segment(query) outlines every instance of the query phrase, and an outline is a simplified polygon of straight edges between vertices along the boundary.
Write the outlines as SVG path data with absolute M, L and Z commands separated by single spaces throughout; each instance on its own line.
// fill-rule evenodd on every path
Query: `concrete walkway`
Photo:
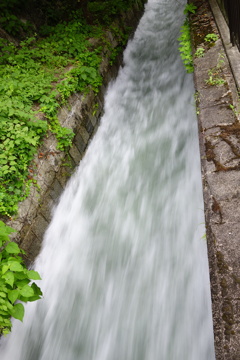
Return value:
M 209 0 L 210 6 L 207 1 L 194 0 L 192 1 L 198 8 L 196 12 L 191 18 L 194 53 L 197 49 L 202 48 L 199 53 L 203 52 L 203 56 L 194 58 L 195 70 L 194 74 L 196 91 L 195 97 L 199 123 L 199 133 L 206 226 L 211 285 L 212 307 L 215 342 L 216 360 L 240 360 L 240 319 L 239 315 L 240 307 L 240 231 L 240 145 L 239 102 L 237 87 L 240 83 L 240 55 L 236 47 L 231 47 L 228 28 L 215 0 Z M 208 34 L 215 34 L 219 37 L 216 42 L 212 41 L 208 42 L 204 37 Z

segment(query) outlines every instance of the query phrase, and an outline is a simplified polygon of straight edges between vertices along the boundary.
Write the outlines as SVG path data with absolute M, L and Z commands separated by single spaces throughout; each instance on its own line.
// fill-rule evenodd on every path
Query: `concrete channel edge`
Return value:
M 240 80 L 240 55 L 236 48 L 231 45 L 228 28 L 215 0 L 203 1 L 196 0 L 192 1 L 198 8 L 195 15 L 191 16 L 192 34 L 194 53 L 199 46 L 205 49 L 204 56 L 194 58 L 194 73 L 196 108 L 198 116 L 200 149 L 206 230 L 210 276 L 215 349 L 216 360 L 240 360 L 240 319 L 239 315 L 240 303 L 240 269 L 239 250 L 240 216 L 239 206 L 240 198 L 240 133 L 238 88 Z M 205 31 L 219 35 L 216 43 L 209 45 L 204 40 Z

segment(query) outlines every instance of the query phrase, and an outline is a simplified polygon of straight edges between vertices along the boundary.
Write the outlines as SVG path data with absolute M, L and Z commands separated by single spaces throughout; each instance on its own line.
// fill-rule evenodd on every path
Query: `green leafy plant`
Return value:
M 200 95 L 198 91 L 196 91 L 194 95 L 195 104 L 196 110 L 196 115 L 199 115 L 200 113 L 199 105 L 200 101 Z
M 240 113 L 236 106 L 235 106 L 232 104 L 230 104 L 229 107 L 233 112 L 236 117 L 239 118 L 239 115 Z
M 209 76 L 207 80 L 205 80 L 206 84 L 213 86 L 220 86 L 226 83 L 226 81 L 219 75 L 219 71 L 216 67 L 214 68 L 209 70 L 208 73 Z
M 78 18 L 68 24 L 59 24 L 47 39 L 39 40 L 34 36 L 21 42 L 19 48 L 3 39 L 0 39 L 0 50 L 2 55 L 0 59 L 0 150 L 0 214 L 10 216 L 17 212 L 19 201 L 24 200 L 28 194 L 31 183 L 34 183 L 34 177 L 29 166 L 43 137 L 49 130 L 56 135 L 58 142 L 58 149 L 64 150 L 70 146 L 74 135 L 71 129 L 64 128 L 59 124 L 57 113 L 60 107 L 65 104 L 69 96 L 76 91 L 87 92 L 92 88 L 96 93 L 102 81 L 99 71 L 99 66 L 101 62 L 101 51 L 97 48 L 93 50 L 88 40 L 93 35 L 98 37 L 104 33 L 99 26 L 97 32 L 94 27 L 90 27 Z M 42 114 L 41 121 L 38 117 L 39 112 Z M 65 71 L 66 66 L 71 69 Z
M 189 22 L 190 21 L 186 20 L 181 28 L 181 35 L 178 39 L 180 45 L 179 47 L 180 55 L 182 59 L 184 65 L 188 73 L 192 73 L 194 69 L 193 64 L 192 48 L 191 43 L 190 27 Z
M 40 38 L 35 34 L 19 43 L 19 47 L 0 37 L 0 115 L 0 214 L 10 216 L 17 213 L 19 202 L 24 200 L 28 195 L 31 184 L 36 183 L 33 172 L 30 165 L 43 138 L 50 132 L 54 134 L 58 143 L 58 149 L 65 152 L 71 144 L 74 134 L 72 130 L 61 126 L 57 116 L 59 110 L 73 93 L 78 92 L 85 94 L 92 90 L 97 93 L 102 83 L 102 77 L 100 73 L 100 65 L 102 61 L 102 51 L 107 48 L 110 62 L 112 63 L 126 42 L 126 34 L 119 30 L 116 26 L 108 25 L 107 29 L 101 25 L 88 24 L 80 11 L 74 11 L 69 17 L 68 22 L 64 21 L 58 23 L 55 27 L 46 25 L 44 30 L 48 37 Z M 133 1 L 123 0 L 119 2 L 112 0 L 107 5 L 99 1 L 95 11 L 96 18 L 107 7 L 108 15 L 119 13 L 123 9 L 129 8 Z M 15 8 L 15 2 L 19 3 L 19 0 L 3 1 L 4 12 Z M 108 34 L 109 28 L 118 42 L 118 46 L 113 48 L 108 40 Z M 60 1 L 62 8 L 68 5 Z
M 190 3 L 186 5 L 184 10 L 184 14 L 187 15 L 190 13 L 191 13 L 195 14 L 197 7 L 192 3 Z
M 93 110 L 92 115 L 95 116 L 99 107 L 99 105 L 100 104 L 96 103 L 93 108 Z
M 225 57 L 223 53 L 219 53 L 218 56 L 217 65 L 217 69 L 219 69 L 223 66 L 225 62 L 224 59 Z
M 201 47 L 199 47 L 200 48 L 196 48 L 198 49 L 196 50 L 194 55 L 196 56 L 194 57 L 200 58 L 198 57 L 203 57 L 205 53 L 205 49 Z
M 0 136 L 1 140 L 0 147 L 0 212 L 10 216 L 10 214 L 17 211 L 17 203 L 25 198 L 28 193 L 31 180 L 32 182 L 31 174 L 29 171 L 29 164 L 32 159 L 35 152 L 35 148 L 39 145 L 42 134 L 44 134 L 47 126 L 46 122 L 42 121 L 32 123 L 27 121 L 19 120 L 15 116 L 10 117 L 11 121 L 9 119 L 2 116 L 0 119 Z
M 226 83 L 226 80 L 223 78 L 222 67 L 224 64 L 224 55 L 221 53 L 219 53 L 218 56 L 217 65 L 208 71 L 209 78 L 206 81 L 205 79 L 206 84 L 213 86 L 220 86 Z
M 189 13 L 194 13 L 197 8 L 196 6 L 191 3 L 185 6 L 184 13 L 186 16 L 184 23 L 180 29 L 181 35 L 178 39 L 179 43 L 179 49 L 182 60 L 187 72 L 192 73 L 194 69 L 193 63 L 193 59 L 191 41 L 191 37 L 189 19 Z
M 218 39 L 218 35 L 217 35 L 213 33 L 209 33 L 211 34 L 207 34 L 204 39 L 206 42 L 216 42 Z
M 0 27 L 2 28 L 10 34 L 14 36 L 19 36 L 20 33 L 24 33 L 29 34 L 33 31 L 33 26 L 29 21 L 25 22 L 21 21 L 18 17 L 13 14 L 6 9 L 1 10 L 3 9 L 0 8 L 1 12 L 0 21 Z
M 33 270 L 28 270 L 24 264 L 21 256 L 25 252 L 20 249 L 16 243 L 10 240 L 9 235 L 16 230 L 6 225 L 0 220 L 0 334 L 7 335 L 11 330 L 12 325 L 11 320 L 11 316 L 21 321 L 22 321 L 24 316 L 24 307 L 22 302 L 34 301 L 40 299 L 42 295 L 40 288 L 31 280 L 41 280 L 39 273 Z

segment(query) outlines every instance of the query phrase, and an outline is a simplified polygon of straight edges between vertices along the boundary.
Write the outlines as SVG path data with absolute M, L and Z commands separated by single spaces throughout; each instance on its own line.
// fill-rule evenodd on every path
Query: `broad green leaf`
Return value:
M 15 289 L 17 290 L 12 290 L 8 292 L 8 298 L 13 304 L 17 299 L 19 294 L 19 290 Z
M 24 297 L 20 295 L 19 296 L 19 300 L 22 302 L 27 303 L 29 301 L 29 297 Z M 30 298 L 31 298 L 31 297 L 30 296 Z
M 14 232 L 16 232 L 16 230 L 6 225 L 1 220 L 0 223 L 0 228 L 3 233 L 10 234 Z
M 22 288 L 29 283 L 30 280 L 28 279 L 25 279 L 17 281 L 15 283 L 18 288 Z
M 14 274 L 15 278 L 16 279 L 21 280 L 26 279 L 27 275 L 23 272 L 17 272 Z
M 33 270 L 29 270 L 31 271 L 27 271 L 27 275 L 29 279 L 36 280 L 41 280 L 41 278 L 38 272 L 37 272 Z
M 4 326 L 9 326 L 11 329 L 12 325 L 10 320 L 9 319 L 5 318 L 4 318 L 2 322 L 6 325 Z
M 41 295 L 39 296 L 43 295 L 41 289 L 34 283 L 33 282 L 31 286 L 34 291 L 35 296 L 36 295 Z
M 13 309 L 11 310 L 11 314 L 14 318 L 19 320 L 22 321 L 24 316 L 24 307 L 21 303 L 17 303 L 19 304 L 14 305 Z
M 29 297 L 34 296 L 34 291 L 29 285 L 25 285 L 20 291 L 20 295 L 24 297 Z
M 5 288 L 5 280 L 4 282 L 2 278 L 0 278 L 0 291 L 4 290 Z
M 10 311 L 13 307 L 13 306 L 8 300 L 7 305 L 8 309 L 10 309 Z
M 8 314 L 8 311 L 2 310 L 0 308 L 0 315 L 5 316 L 9 315 Z
M 9 267 L 8 265 L 3 265 L 2 270 L 2 274 L 4 274 L 8 271 Z
M 16 255 L 12 256 L 9 256 L 8 261 L 8 263 L 12 262 L 13 261 L 14 262 L 16 261 L 20 263 L 24 260 L 20 257 L 21 256 Z
M 2 233 L 1 232 L 0 237 L 2 244 L 5 244 L 8 240 L 9 242 L 9 237 L 6 233 Z
M 28 301 L 31 302 L 41 299 L 42 298 L 38 295 L 28 298 Z
M 23 271 L 23 267 L 19 262 L 15 261 L 16 262 L 11 262 L 10 265 L 10 270 L 12 271 L 21 272 Z
M 0 292 L 0 297 L 5 298 L 6 297 L 6 293 L 4 292 Z
M 14 280 L 14 274 L 11 272 L 9 271 L 2 276 L 5 280 L 5 282 L 11 286 L 13 286 Z
M 16 243 L 12 242 L 10 242 L 5 248 L 6 251 L 11 254 L 18 254 L 20 251 L 20 249 Z

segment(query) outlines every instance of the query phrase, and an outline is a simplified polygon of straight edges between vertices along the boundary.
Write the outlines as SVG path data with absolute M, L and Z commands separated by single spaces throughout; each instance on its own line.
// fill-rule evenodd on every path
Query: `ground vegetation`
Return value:
M 60 125 L 57 115 L 59 110 L 67 101 L 71 94 L 78 92 L 86 93 L 92 90 L 97 93 L 102 82 L 102 78 L 99 70 L 104 48 L 108 48 L 112 63 L 127 41 L 127 34 L 120 31 L 114 24 L 114 20 L 118 14 L 128 9 L 132 4 L 134 0 L 80 1 L 53 1 L 43 0 L 39 1 L 29 0 L 23 2 L 19 0 L 3 0 L 0 5 L 0 76 L 1 80 L 0 91 L 0 214 L 10 217 L 18 212 L 18 203 L 28 197 L 30 186 L 35 183 L 33 170 L 30 164 L 43 138 L 50 132 L 56 136 L 58 143 L 58 150 L 62 151 L 67 149 L 71 144 L 74 134 L 71 130 Z M 110 30 L 118 40 L 118 48 L 112 48 L 106 34 Z

